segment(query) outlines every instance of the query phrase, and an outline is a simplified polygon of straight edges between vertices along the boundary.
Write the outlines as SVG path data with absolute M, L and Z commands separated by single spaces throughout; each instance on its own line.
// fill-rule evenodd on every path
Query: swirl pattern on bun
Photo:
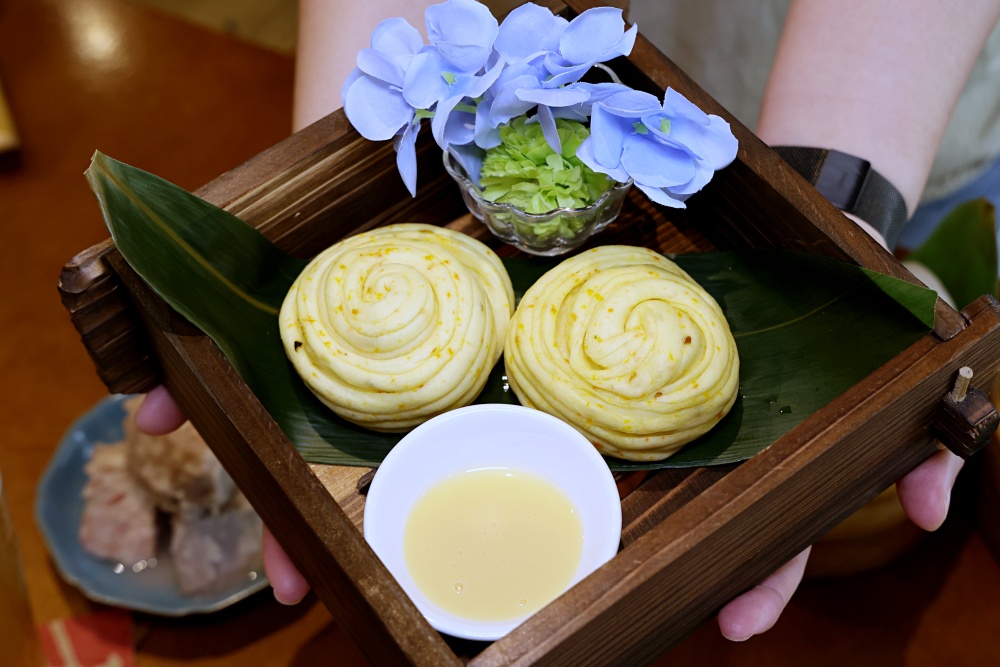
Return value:
M 515 300 L 510 280 L 499 258 L 484 244 L 460 232 L 425 224 L 400 224 L 380 228 L 345 239 L 316 256 L 294 282 L 283 303 L 278 320 L 285 352 L 309 389 L 338 415 L 356 424 L 378 431 L 405 431 L 445 411 L 471 403 L 481 391 L 494 364 L 498 359 Z
M 679 266 L 650 249 L 627 246 L 605 246 L 586 251 L 559 264 L 535 283 L 522 298 L 507 333 L 504 354 L 508 381 L 521 403 L 557 416 L 583 432 L 604 454 L 635 461 L 662 460 L 713 427 L 726 415 L 736 400 L 739 380 L 739 361 L 736 345 L 724 316 L 716 301 Z

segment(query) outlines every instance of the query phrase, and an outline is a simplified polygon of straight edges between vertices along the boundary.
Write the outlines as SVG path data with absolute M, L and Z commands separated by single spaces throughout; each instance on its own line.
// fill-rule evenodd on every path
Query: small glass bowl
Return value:
M 619 214 L 626 194 L 632 185 L 632 180 L 617 184 L 606 192 L 596 203 L 584 208 L 559 208 L 543 214 L 528 213 L 510 204 L 492 202 L 483 198 L 481 190 L 468 176 L 464 168 L 447 150 L 443 152 L 443 161 L 446 171 L 458 183 L 464 202 L 474 217 L 485 223 L 495 236 L 527 253 L 542 256 L 554 256 L 564 254 L 580 246 L 592 235 L 606 228 Z

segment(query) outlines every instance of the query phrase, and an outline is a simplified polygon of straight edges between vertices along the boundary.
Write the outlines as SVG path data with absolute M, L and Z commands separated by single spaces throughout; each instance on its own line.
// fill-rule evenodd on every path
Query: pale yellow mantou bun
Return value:
M 559 417 L 587 435 L 602 453 L 632 461 L 662 460 L 718 423 L 734 404 L 738 387 L 739 363 L 736 347 L 727 323 L 717 303 L 677 265 L 649 249 L 627 246 L 605 246 L 586 251 L 559 264 L 534 284 L 521 299 L 508 331 L 504 349 L 507 379 L 521 403 Z
M 373 230 L 341 241 L 314 258 L 292 285 L 278 317 L 285 352 L 310 390 L 342 418 L 377 431 L 407 430 L 442 412 L 468 404 L 479 394 L 500 354 L 514 302 L 510 279 L 498 257 L 486 245 L 461 233 L 431 225 L 399 224 Z

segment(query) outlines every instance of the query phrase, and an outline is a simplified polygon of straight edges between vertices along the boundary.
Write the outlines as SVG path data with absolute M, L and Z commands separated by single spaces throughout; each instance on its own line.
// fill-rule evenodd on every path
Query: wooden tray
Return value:
M 108 241 L 79 254 L 63 269 L 61 295 L 104 382 L 112 392 L 142 392 L 164 382 L 327 606 L 374 663 L 427 665 L 590 664 L 642 664 L 665 652 L 733 596 L 746 590 L 936 450 L 931 436 L 939 406 L 962 365 L 975 369 L 974 386 L 988 387 L 1000 364 L 1000 306 L 985 296 L 960 314 L 938 301 L 936 329 L 760 453 L 739 466 L 661 471 L 622 480 L 624 525 L 619 555 L 499 642 L 480 645 L 445 639 L 430 627 L 365 542 L 359 530 L 365 498 L 358 490 L 366 469 L 306 464 L 211 340 L 164 305 Z M 440 153 L 425 130 L 418 145 L 419 197 L 411 200 L 399 180 L 392 148 L 360 139 L 339 111 L 204 186 L 197 194 L 252 223 L 288 253 L 308 257 L 348 234 L 402 220 L 446 224 L 474 235 L 509 255 L 464 209 L 455 186 L 442 169 Z M 643 244 L 664 252 L 755 247 L 781 247 L 841 259 L 912 281 L 910 274 L 640 36 L 630 59 L 613 64 L 625 84 L 660 95 L 670 85 L 707 111 L 729 119 L 741 144 L 738 158 L 682 211 L 657 208 L 639 194 L 628 202 L 621 218 L 595 241 Z M 983 443 L 983 426 L 974 417 L 951 425 L 952 445 L 968 453 Z M 548 4 L 569 17 L 591 5 L 584 0 Z

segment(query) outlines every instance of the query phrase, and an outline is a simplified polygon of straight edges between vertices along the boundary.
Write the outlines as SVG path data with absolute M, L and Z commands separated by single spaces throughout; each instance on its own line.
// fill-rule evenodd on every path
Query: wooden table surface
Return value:
M 0 464 L 22 549 L 34 615 L 40 623 L 101 610 L 56 573 L 33 517 L 35 486 L 66 427 L 106 394 L 59 301 L 55 286 L 62 265 L 73 255 L 108 236 L 82 174 L 96 149 L 193 190 L 285 137 L 290 128 L 293 60 L 118 0 L 6 0 L 0 3 L 0 76 L 23 143 L 20 165 L 0 171 L 0 225 L 4 239 L 0 283 L 8 286 L 0 305 L 0 422 L 7 427 L 0 449 Z M 970 500 L 959 499 L 949 524 L 893 565 L 862 577 L 806 582 L 775 629 L 742 645 L 723 641 L 710 621 L 661 661 L 665 665 L 1000 665 L 1000 568 L 975 530 Z M 175 620 L 135 614 L 137 665 L 363 665 L 361 654 L 321 605 L 312 600 L 291 608 L 280 606 L 265 591 L 222 612 Z M 967 496 L 972 490 L 973 474 L 963 474 Z

